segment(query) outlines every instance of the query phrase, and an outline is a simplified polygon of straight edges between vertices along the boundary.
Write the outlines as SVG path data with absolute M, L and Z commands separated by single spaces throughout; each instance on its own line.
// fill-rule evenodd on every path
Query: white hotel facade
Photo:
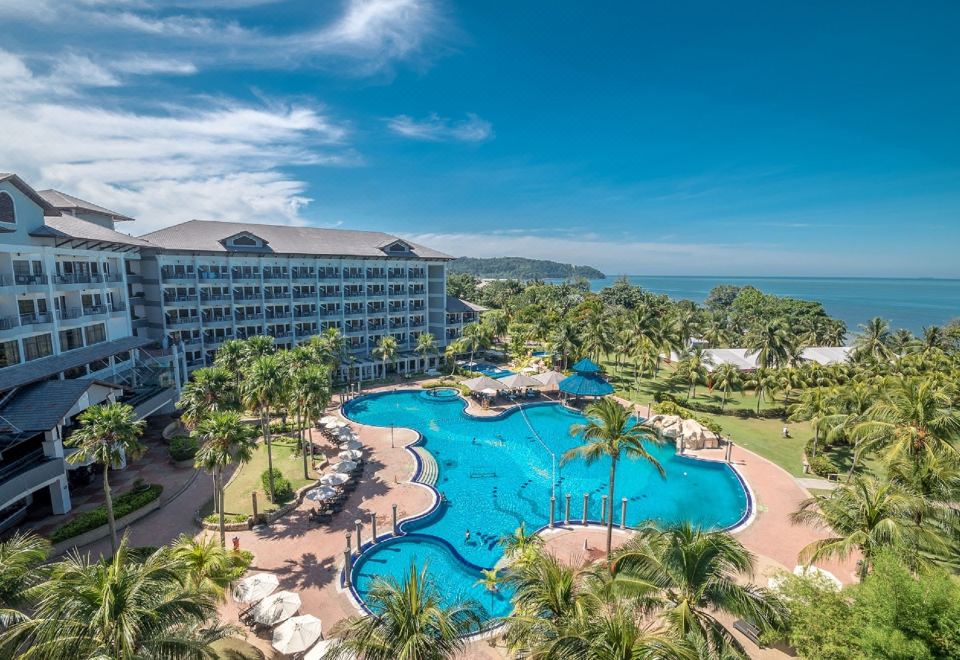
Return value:
M 271 334 L 278 346 L 291 347 L 331 328 L 340 329 L 348 345 L 352 378 L 378 378 L 383 367 L 371 354 L 381 337 L 392 336 L 398 343 L 397 369 L 407 373 L 437 365 L 438 355 L 425 358 L 414 351 L 419 333 L 430 332 L 436 339 L 439 354 L 466 324 L 479 317 L 479 310 L 446 296 L 446 264 L 453 257 L 383 233 L 239 223 L 189 221 L 137 238 L 115 230 L 115 223 L 129 223 L 131 218 L 56 190 L 36 191 L 16 175 L 0 173 L 0 532 L 37 511 L 58 514 L 70 511 L 70 488 L 91 478 L 88 467 L 69 464 L 64 444 L 82 410 L 99 402 L 117 400 L 131 403 L 140 418 L 171 411 L 189 371 L 211 363 L 217 348 L 228 339 Z

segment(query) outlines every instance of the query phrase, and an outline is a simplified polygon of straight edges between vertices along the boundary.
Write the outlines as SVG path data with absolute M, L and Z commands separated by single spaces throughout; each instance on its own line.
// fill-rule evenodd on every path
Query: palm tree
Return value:
M 428 332 L 423 332 L 418 335 L 415 350 L 419 354 L 424 361 L 425 369 L 429 364 L 429 355 L 435 355 L 438 351 L 435 336 Z
M 753 390 L 757 400 L 757 412 L 759 413 L 762 403 L 768 399 L 772 400 L 779 387 L 779 380 L 775 370 L 766 368 L 757 368 L 751 375 L 749 381 L 749 385 Z
M 711 374 L 713 388 L 720 390 L 722 396 L 720 409 L 722 414 L 729 396 L 732 391 L 737 391 L 742 384 L 742 373 L 739 368 L 732 364 L 726 362 L 719 365 Z
M 499 545 L 503 546 L 505 556 L 509 558 L 514 564 L 521 564 L 525 562 L 543 546 L 543 538 L 535 533 L 526 533 L 525 529 L 525 525 L 522 521 L 520 525 L 513 534 L 502 537 L 499 541 Z
M 303 464 L 304 479 L 309 479 L 308 460 L 308 444 L 312 447 L 312 443 L 307 443 L 305 427 L 320 416 L 330 400 L 330 383 L 329 372 L 326 366 L 318 365 L 309 365 L 293 372 L 290 377 L 290 385 L 289 390 L 291 407 L 294 409 L 297 423 L 299 444 L 301 449 Z
M 637 606 L 645 612 L 659 614 L 679 637 L 686 638 L 691 634 L 702 639 L 714 655 L 721 655 L 732 649 L 742 654 L 744 649 L 714 616 L 718 611 L 746 618 L 763 630 L 780 628 L 786 620 L 786 607 L 773 592 L 749 583 L 744 584 L 738 578 L 752 576 L 754 558 L 733 535 L 723 532 L 708 532 L 692 527 L 688 522 L 661 530 L 653 526 L 644 527 L 619 551 L 610 564 L 614 590 L 637 599 Z
M 456 340 L 448 343 L 444 351 L 444 358 L 450 366 L 451 371 L 450 374 L 452 377 L 456 370 L 456 356 L 466 351 L 462 340 Z
M 217 350 L 214 361 L 214 366 L 226 370 L 233 382 L 233 393 L 239 392 L 240 388 L 242 373 L 242 368 L 245 362 L 247 349 L 246 344 L 243 340 L 235 339 L 231 339 L 223 342 Z M 197 372 L 195 371 L 192 377 L 195 377 Z
M 709 372 L 708 367 L 711 363 L 711 359 L 702 347 L 697 346 L 684 354 L 678 365 L 678 369 L 681 373 L 685 374 L 689 385 L 688 398 L 696 398 L 696 386 L 705 380 Z
M 241 553 L 237 553 L 227 549 L 213 537 L 205 536 L 199 540 L 183 534 L 171 544 L 170 551 L 176 559 L 184 565 L 186 578 L 185 583 L 188 589 L 202 593 L 213 594 L 219 602 L 224 600 L 226 590 L 233 581 L 241 577 L 247 568 L 248 563 Z
M 207 415 L 211 412 L 220 409 L 230 397 L 232 375 L 224 368 L 218 367 L 199 368 L 191 374 L 190 379 L 183 387 L 176 406 L 183 411 L 182 416 L 183 420 L 189 428 L 193 428 Z
M 835 410 L 833 403 L 826 389 L 822 387 L 814 387 L 803 391 L 799 402 L 790 406 L 788 420 L 793 421 L 807 420 L 811 422 L 814 434 L 810 458 L 815 458 L 820 442 L 822 431 L 828 417 L 834 414 Z
M 50 567 L 49 576 L 31 591 L 31 617 L 6 629 L 0 639 L 0 652 L 5 657 L 52 660 L 89 660 L 104 658 L 115 660 L 138 660 L 142 658 L 213 658 L 215 654 L 210 644 L 232 632 L 217 622 L 216 600 L 211 595 L 190 589 L 187 566 L 165 547 L 145 555 L 130 549 L 126 536 L 112 557 L 93 562 L 88 555 L 70 555 Z
M 43 571 L 39 569 L 45 562 L 51 551 L 51 545 L 46 539 L 32 532 L 23 532 L 17 531 L 10 537 L 0 542 L 0 626 L 6 626 L 21 618 L 20 613 L 12 609 L 22 603 L 29 588 L 36 584 L 43 576 Z
M 412 563 L 405 579 L 401 583 L 392 578 L 379 578 L 372 585 L 365 600 L 373 614 L 362 617 L 351 617 L 336 623 L 331 633 L 339 641 L 325 657 L 334 660 L 342 658 L 358 657 L 367 660 L 445 660 L 461 653 L 466 647 L 464 635 L 476 631 L 480 623 L 476 603 L 468 602 L 445 606 L 440 592 L 434 583 L 428 579 L 426 566 L 419 573 Z
M 492 337 L 489 332 L 489 328 L 480 323 L 473 323 L 463 328 L 461 340 L 464 350 L 468 351 L 470 355 L 470 362 L 474 361 L 474 354 L 490 346 Z
M 765 369 L 771 367 L 786 366 L 794 350 L 794 344 L 790 330 L 785 321 L 781 319 L 775 319 L 763 323 L 747 336 L 747 340 L 750 350 L 747 355 L 756 355 L 758 367 Z
M 283 376 L 279 363 L 274 355 L 262 355 L 253 360 L 246 369 L 243 390 L 244 400 L 247 406 L 256 410 L 260 416 L 262 433 L 267 449 L 270 496 L 271 503 L 275 500 L 273 473 L 270 410 L 272 405 L 282 399 L 283 387 Z
M 484 313 L 482 318 L 482 322 L 487 325 L 494 340 L 498 340 L 503 337 L 507 330 L 510 320 L 508 314 L 503 310 L 491 310 Z
M 109 484 L 109 468 L 122 463 L 125 456 L 137 457 L 145 448 L 139 440 L 146 423 L 142 420 L 137 420 L 134 410 L 131 406 L 121 403 L 109 403 L 89 407 L 80 414 L 79 419 L 80 427 L 74 431 L 64 444 L 79 448 L 66 459 L 74 464 L 92 461 L 102 465 L 103 486 L 107 516 L 110 533 L 112 551 L 116 552 L 118 544 L 111 492 Z
M 601 299 L 595 298 L 583 303 L 581 319 L 581 346 L 590 357 L 599 362 L 601 358 L 609 353 L 613 345 L 614 328 L 611 317 Z
M 255 447 L 254 434 L 250 426 L 244 423 L 239 413 L 232 411 L 217 411 L 212 413 L 201 422 L 194 432 L 194 436 L 202 443 L 195 457 L 195 466 L 203 469 L 212 474 L 216 488 L 217 510 L 219 514 L 219 532 L 221 546 L 225 546 L 225 504 L 224 497 L 225 485 L 223 475 L 224 467 L 234 463 L 246 463 L 252 458 Z
M 632 422 L 629 411 L 611 398 L 603 398 L 587 407 L 585 413 L 589 421 L 585 424 L 578 424 L 571 427 L 570 432 L 571 436 L 583 436 L 584 443 L 565 452 L 562 457 L 562 462 L 567 462 L 575 458 L 582 458 L 589 466 L 604 457 L 610 458 L 609 488 L 606 517 L 607 527 L 607 556 L 611 555 L 616 469 L 618 461 L 623 453 L 628 457 L 643 459 L 655 468 L 661 477 L 665 477 L 665 472 L 659 461 L 646 450 L 643 444 L 644 439 L 660 442 L 639 425 Z
M 862 331 L 855 341 L 856 352 L 860 355 L 870 357 L 877 361 L 886 361 L 892 357 L 889 345 L 891 337 L 889 323 L 880 317 L 875 317 L 860 327 Z
M 391 363 L 395 360 L 398 350 L 398 344 L 396 339 L 389 335 L 384 335 L 379 340 L 376 346 L 373 350 L 374 355 L 379 356 L 382 362 L 382 373 L 384 380 L 387 375 L 387 364 Z
M 567 321 L 561 321 L 556 327 L 550 341 L 550 350 L 556 354 L 561 355 L 561 369 L 566 369 L 570 356 L 575 356 L 579 354 L 580 346 L 580 339 L 576 327 L 571 323 Z
M 262 357 L 275 353 L 274 338 L 268 335 L 256 335 L 246 339 L 244 343 L 244 360 L 248 364 Z
M 858 570 L 861 578 L 866 576 L 877 553 L 884 549 L 891 549 L 903 556 L 911 550 L 922 546 L 943 549 L 944 542 L 931 528 L 916 524 L 915 518 L 929 506 L 923 497 L 911 493 L 888 481 L 881 481 L 872 477 L 860 476 L 849 483 L 843 484 L 826 495 L 814 496 L 803 501 L 798 511 L 791 514 L 794 524 L 810 524 L 829 530 L 833 534 L 827 538 L 813 542 L 800 551 L 800 560 L 812 563 L 826 557 L 837 557 L 844 559 L 857 551 L 863 556 Z M 912 561 L 920 561 L 915 555 Z

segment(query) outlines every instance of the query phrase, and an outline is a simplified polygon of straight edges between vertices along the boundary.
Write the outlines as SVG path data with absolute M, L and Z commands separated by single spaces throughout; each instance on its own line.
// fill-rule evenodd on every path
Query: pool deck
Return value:
M 367 449 L 366 465 L 359 485 L 342 511 L 328 524 L 319 525 L 310 521 L 308 513 L 314 504 L 308 501 L 270 527 L 227 534 L 239 537 L 241 546 L 256 555 L 250 572 L 273 572 L 279 579 L 281 589 L 292 590 L 302 597 L 301 611 L 321 618 L 325 635 L 337 621 L 360 612 L 339 583 L 346 533 L 355 529 L 355 520 L 362 519 L 364 540 L 369 540 L 371 512 L 377 515 L 378 534 L 390 533 L 391 504 L 396 503 L 401 518 L 413 516 L 430 508 L 435 498 L 430 489 L 410 482 L 416 467 L 412 454 L 403 447 L 416 439 L 415 431 L 396 427 L 391 448 L 391 429 L 350 423 Z M 809 493 L 779 467 L 739 447 L 733 447 L 733 460 L 737 470 L 750 485 L 757 500 L 757 514 L 753 522 L 736 533 L 739 540 L 758 557 L 755 581 L 762 584 L 779 569 L 793 570 L 799 549 L 824 535 L 820 530 L 791 524 L 789 516 Z M 605 529 L 573 527 L 546 532 L 546 547 L 560 557 L 575 561 L 600 559 L 605 545 Z M 817 563 L 846 583 L 852 582 L 854 566 L 852 561 Z M 464 657 L 474 659 L 505 657 L 485 641 L 474 642 Z M 247 630 L 247 640 L 265 652 L 268 658 L 277 656 L 271 647 L 269 638 Z M 224 622 L 238 624 L 238 606 L 229 598 L 220 608 Z M 494 415 L 511 406 L 495 406 L 485 409 L 471 400 L 467 411 L 477 415 Z M 752 657 L 785 657 L 778 651 L 758 650 L 747 642 Z M 338 450 L 318 433 L 314 439 L 332 457 Z M 722 461 L 722 449 L 697 452 L 698 457 Z M 615 531 L 614 539 L 616 544 L 628 538 L 628 533 Z M 387 391 L 410 388 L 390 386 L 370 391 Z M 329 413 L 339 415 L 337 408 Z

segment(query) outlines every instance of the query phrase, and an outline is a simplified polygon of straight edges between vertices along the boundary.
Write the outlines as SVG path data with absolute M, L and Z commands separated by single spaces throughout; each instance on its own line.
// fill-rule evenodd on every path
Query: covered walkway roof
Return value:
M 140 337 L 126 337 L 109 342 L 105 342 L 55 355 L 0 369 L 0 392 L 50 378 L 64 371 L 106 358 L 116 354 L 142 347 L 156 342 L 155 339 Z

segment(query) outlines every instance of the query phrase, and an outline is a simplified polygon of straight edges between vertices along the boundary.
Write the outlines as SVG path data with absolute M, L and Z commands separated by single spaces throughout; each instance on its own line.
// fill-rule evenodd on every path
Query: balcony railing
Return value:
M 260 273 L 242 273 L 234 272 L 232 275 L 232 279 L 235 281 L 260 281 Z
M 7 286 L 14 284 L 19 285 L 44 285 L 48 283 L 48 279 L 46 275 L 42 274 L 16 274 L 11 278 L 6 275 L 0 276 L 0 285 Z
M 262 320 L 265 316 L 261 313 L 243 314 L 235 313 L 234 317 L 237 323 Z
M 108 309 L 106 305 L 99 304 L 101 305 L 91 305 L 83 306 L 82 310 L 84 316 L 91 316 L 108 313 Z
M 263 279 L 267 281 L 284 281 L 289 279 L 289 274 L 285 273 L 263 273 Z
M 230 278 L 230 275 L 225 273 L 206 271 L 198 271 L 198 280 L 226 280 Z
M 298 300 L 309 299 L 313 299 L 317 298 L 317 292 L 293 292 L 293 298 Z
M 231 301 L 235 298 L 228 294 L 215 294 L 211 295 L 200 295 L 200 304 L 209 304 L 215 302 L 227 302 Z
M 194 281 L 196 277 L 195 273 L 191 272 L 161 271 L 161 277 L 163 281 Z
M 70 274 L 59 274 L 54 276 L 54 283 L 63 285 L 72 284 L 90 284 L 103 282 L 103 276 L 98 274 L 80 273 L 72 273 Z
M 176 326 L 185 325 L 196 324 L 200 322 L 200 316 L 189 316 L 187 317 L 177 317 L 167 318 L 166 323 L 171 326 Z
M 164 304 L 168 305 L 184 303 L 196 303 L 199 298 L 195 295 L 186 295 L 182 296 L 164 296 Z

